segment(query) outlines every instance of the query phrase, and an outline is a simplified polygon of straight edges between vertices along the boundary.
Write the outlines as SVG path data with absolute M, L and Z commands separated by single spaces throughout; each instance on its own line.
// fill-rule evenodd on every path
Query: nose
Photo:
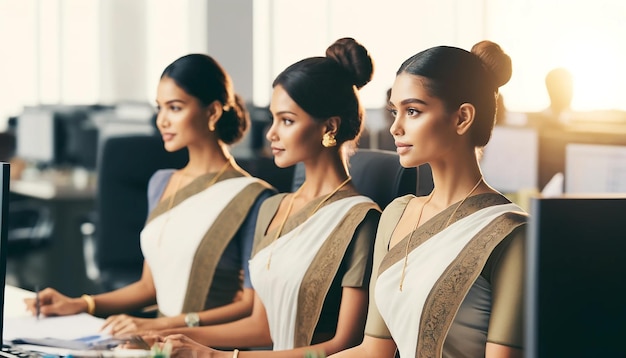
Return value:
M 169 121 L 167 119 L 165 114 L 161 111 L 159 111 L 158 113 L 157 111 L 156 124 L 158 128 L 165 128 L 169 125 Z
M 403 134 L 404 133 L 402 127 L 399 117 L 396 117 L 393 122 L 389 130 L 392 135 L 395 136 L 399 136 Z
M 266 134 L 266 139 L 271 142 L 276 141 L 277 139 L 275 128 L 274 124 L 272 123 L 271 127 L 268 130 Z

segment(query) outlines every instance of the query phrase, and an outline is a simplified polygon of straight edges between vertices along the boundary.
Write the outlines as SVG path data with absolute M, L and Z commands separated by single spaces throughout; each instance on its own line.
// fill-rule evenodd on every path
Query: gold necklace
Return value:
M 295 200 L 301 190 L 305 186 L 306 182 L 301 185 L 301 186 L 292 196 L 288 206 L 287 211 L 283 219 L 278 228 L 271 245 L 267 263 L 266 267 L 268 271 L 270 268 L 271 260 L 273 252 L 273 248 L 277 239 L 279 238 L 281 234 L 285 224 L 290 214 Z M 314 209 L 310 212 L 305 221 L 309 218 L 327 201 L 342 188 L 350 182 L 352 178 L 349 175 L 348 178 L 344 181 L 317 204 Z M 294 237 L 298 236 L 302 227 L 301 223 L 300 228 Z
M 160 246 L 163 233 L 164 229 L 169 221 L 171 214 L 171 210 L 173 206 L 175 198 L 179 190 L 182 179 L 184 175 L 181 170 L 179 174 L 173 194 L 170 197 L 167 209 L 167 215 L 161 229 L 158 240 L 157 239 L 158 246 Z M 217 173 L 208 184 L 205 189 L 210 187 L 217 182 L 229 166 L 231 166 L 231 158 L 227 158 L 227 162 L 223 165 Z
M 430 201 L 434 192 L 434 188 L 433 190 L 424 203 L 420 209 L 417 221 L 414 224 L 406 245 L 405 250 L 405 254 L 399 287 L 399 289 L 401 292 L 403 288 L 403 284 L 405 277 L 410 243 L 421 219 L 423 211 L 425 207 Z M 456 207 L 451 214 L 448 219 L 445 225 L 440 230 L 440 231 L 448 227 L 452 218 L 453 218 L 457 211 L 461 206 L 471 195 L 478 187 L 483 180 L 483 176 L 480 176 L 479 180 L 469 192 Z

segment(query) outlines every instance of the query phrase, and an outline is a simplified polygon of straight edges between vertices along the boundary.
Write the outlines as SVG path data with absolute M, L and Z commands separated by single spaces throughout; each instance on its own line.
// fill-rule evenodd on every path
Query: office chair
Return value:
M 260 179 L 264 180 L 278 190 L 278 192 L 289 192 L 292 185 L 295 166 L 291 166 L 286 168 L 281 168 L 277 167 L 273 159 L 268 157 L 258 157 L 254 158 L 236 158 L 237 164 L 251 175 Z
M 423 165 L 417 168 L 405 168 L 400 165 L 398 154 L 391 151 L 372 149 L 360 149 L 349 159 L 349 169 L 354 185 L 359 193 L 369 197 L 374 200 L 382 210 L 395 198 L 409 193 L 420 196 L 429 194 L 433 187 L 431 172 L 429 165 Z M 301 186 L 305 178 L 304 167 L 303 163 L 297 163 L 295 170 L 292 189 L 294 191 Z
M 94 259 L 99 275 L 98 282 L 105 291 L 113 290 L 127 285 L 139 279 L 143 269 L 143 257 L 140 247 L 140 232 L 143 228 L 148 213 L 147 200 L 147 185 L 152 174 L 160 168 L 182 168 L 188 160 L 187 150 L 170 153 L 164 149 L 161 137 L 157 135 L 127 135 L 106 138 L 102 144 L 97 174 L 98 186 L 96 200 L 94 243 Z

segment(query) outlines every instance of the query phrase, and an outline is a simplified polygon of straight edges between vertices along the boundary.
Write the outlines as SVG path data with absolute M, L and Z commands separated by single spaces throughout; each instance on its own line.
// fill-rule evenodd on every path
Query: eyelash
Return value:
M 422 113 L 422 112 L 415 108 L 408 108 L 407 111 L 408 114 L 413 116 L 414 115 L 418 115 Z M 411 113 L 411 112 L 415 112 L 412 114 Z
M 412 107 L 410 107 L 406 109 L 406 111 L 409 116 L 414 116 L 418 115 L 422 113 L 422 111 Z M 386 110 L 391 113 L 394 118 L 397 116 L 398 110 L 394 108 L 389 108 L 389 106 Z

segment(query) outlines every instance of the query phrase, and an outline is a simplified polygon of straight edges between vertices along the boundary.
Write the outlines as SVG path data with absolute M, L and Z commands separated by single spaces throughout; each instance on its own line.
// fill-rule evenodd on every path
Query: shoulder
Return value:
M 148 185 L 148 191 L 150 195 L 155 194 L 155 192 L 162 192 L 171 177 L 175 171 L 175 169 L 160 169 L 153 173 L 149 180 Z
M 261 192 L 259 193 L 264 193 L 268 192 L 273 194 L 277 194 L 278 190 L 270 184 L 264 180 L 259 178 L 253 177 L 248 177 L 251 179 L 251 183 L 249 185 L 255 188 Z
M 382 216 L 384 218 L 390 218 L 397 217 L 401 216 L 404 211 L 409 203 L 413 199 L 417 197 L 411 193 L 406 195 L 402 196 L 395 199 L 385 207 Z
M 269 197 L 264 200 L 261 206 L 261 212 L 266 213 L 271 213 L 271 216 L 278 208 L 278 207 L 283 199 L 287 194 L 288 193 L 278 193 L 280 194 L 276 194 Z
M 159 169 L 152 174 L 149 181 L 150 183 L 154 183 L 163 181 L 167 182 L 172 175 L 176 170 L 174 169 Z

